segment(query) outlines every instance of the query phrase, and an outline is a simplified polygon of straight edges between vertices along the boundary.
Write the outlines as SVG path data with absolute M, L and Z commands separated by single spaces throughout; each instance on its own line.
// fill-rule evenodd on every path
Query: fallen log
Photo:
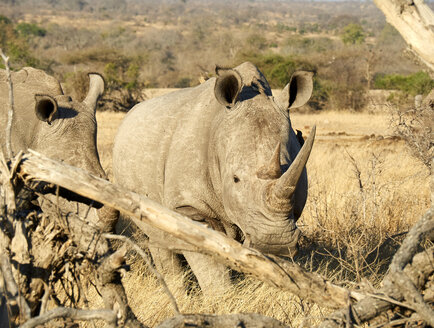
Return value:
M 164 322 L 157 326 L 157 328 L 182 328 L 186 327 L 197 328 L 207 327 L 212 328 L 212 327 L 227 328 L 237 327 L 260 328 L 288 328 L 288 327 L 275 319 L 257 314 L 239 314 L 219 315 L 197 314 L 189 314 L 185 315 L 181 315 L 165 320 Z
M 303 299 L 315 302 L 329 308 L 342 308 L 348 303 L 348 293 L 347 289 L 334 284 L 317 274 L 307 272 L 296 264 L 273 256 L 267 256 L 254 249 L 248 248 L 218 232 L 210 229 L 199 223 L 168 209 L 157 203 L 145 197 L 115 185 L 105 180 L 93 176 L 83 170 L 55 161 L 35 152 L 31 151 L 24 155 L 18 173 L 27 181 L 45 181 L 68 189 L 80 195 L 114 208 L 132 217 L 135 221 L 144 222 L 173 235 L 181 240 L 193 245 L 201 252 L 214 256 L 236 270 L 251 274 L 261 280 L 272 285 L 291 292 Z M 351 293 L 351 297 L 356 300 L 360 300 L 361 294 Z

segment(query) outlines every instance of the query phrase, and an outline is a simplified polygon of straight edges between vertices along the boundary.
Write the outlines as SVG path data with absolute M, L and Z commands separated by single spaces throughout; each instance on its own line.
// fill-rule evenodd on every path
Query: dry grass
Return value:
M 323 112 L 319 114 L 291 114 L 293 126 L 307 135 L 313 125 L 317 124 L 317 137 L 308 165 L 310 185 L 308 202 L 299 224 L 306 237 L 305 248 L 298 261 L 309 270 L 318 271 L 332 279 L 351 285 L 362 281 L 375 285 L 380 281 L 388 262 L 401 233 L 407 231 L 429 205 L 428 173 L 426 168 L 411 156 L 403 141 L 390 135 L 389 114 L 380 114 Z M 235 285 L 225 295 L 212 298 L 204 298 L 196 290 L 188 294 L 181 289 L 173 289 L 182 312 L 220 313 L 257 312 L 274 317 L 292 326 L 300 326 L 307 316 L 314 321 L 303 323 L 309 326 L 326 314 L 319 307 L 303 302 L 296 297 L 248 278 Z M 144 323 L 152 326 L 173 315 L 169 301 L 155 278 L 151 276 L 138 258 L 132 257 L 132 271 L 125 276 L 124 281 L 133 309 Z M 102 112 L 97 114 L 99 128 L 98 141 L 103 166 L 111 176 L 111 148 L 116 129 L 125 114 L 119 113 Z M 169 284 L 175 285 L 183 277 L 168 277 Z

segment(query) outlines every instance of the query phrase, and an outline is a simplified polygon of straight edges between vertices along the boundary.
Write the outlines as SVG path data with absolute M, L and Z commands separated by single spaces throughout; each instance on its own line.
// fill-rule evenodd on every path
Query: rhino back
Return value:
M 116 181 L 126 187 L 143 194 L 172 208 L 189 204 L 184 204 L 188 199 L 191 203 L 209 195 L 207 169 L 207 154 L 210 126 L 218 109 L 218 105 L 213 95 L 214 79 L 210 80 L 196 87 L 181 90 L 137 104 L 127 115 L 121 124 L 115 139 L 113 153 L 113 168 Z

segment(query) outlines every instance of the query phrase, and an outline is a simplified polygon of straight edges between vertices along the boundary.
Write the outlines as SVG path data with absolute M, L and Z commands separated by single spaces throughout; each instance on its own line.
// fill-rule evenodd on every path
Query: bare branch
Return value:
M 157 278 L 159 280 L 171 302 L 173 308 L 176 315 L 180 315 L 180 311 L 175 298 L 168 287 L 163 277 L 156 268 L 155 268 L 149 255 L 144 251 L 135 243 L 130 239 L 125 236 L 116 235 L 112 234 L 103 234 L 103 238 L 120 240 L 126 243 L 131 247 L 142 257 L 149 268 L 152 272 Z
M 413 226 L 407 235 L 401 246 L 395 255 L 392 261 L 390 268 L 391 272 L 398 272 L 403 270 L 403 269 L 415 255 L 417 248 L 425 237 L 433 238 L 434 226 L 434 220 L 433 216 L 434 206 L 428 210 L 420 220 Z
M 169 319 L 160 324 L 157 328 L 193 327 L 226 328 L 238 327 L 255 328 L 286 328 L 288 327 L 275 319 L 258 314 L 251 313 L 253 314 L 238 314 L 220 315 L 196 314 L 180 315 Z
M 347 304 L 347 290 L 334 284 L 318 275 L 306 271 L 296 264 L 276 258 L 265 255 L 254 249 L 244 247 L 236 241 L 184 216 L 172 211 L 145 197 L 114 185 L 105 180 L 94 177 L 83 170 L 66 165 L 49 159 L 42 155 L 32 151 L 29 155 L 24 156 L 21 170 L 28 180 L 40 180 L 59 185 L 88 198 L 92 199 L 124 212 L 136 220 L 145 222 L 199 248 L 203 252 L 214 256 L 237 270 L 252 274 L 261 280 L 273 285 L 289 291 L 304 299 L 310 300 L 332 308 L 339 308 Z M 359 300 L 362 295 L 352 292 L 352 297 Z
M 425 237 L 429 236 L 433 237 L 434 228 L 433 207 L 427 211 L 427 212 L 412 228 L 401 246 L 394 257 L 390 267 L 390 277 L 391 281 L 399 286 L 404 297 L 415 309 L 419 316 L 432 326 L 434 326 L 434 312 L 431 307 L 426 304 L 422 296 L 407 275 L 403 271 L 404 267 L 410 262 L 416 252 L 418 247 Z
M 52 320 L 60 318 L 68 318 L 74 320 L 90 321 L 91 320 L 103 320 L 107 322 L 108 326 L 113 328 L 117 327 L 117 316 L 113 311 L 109 310 L 86 310 L 70 308 L 59 307 L 49 311 L 37 317 L 32 318 L 20 326 L 20 328 L 32 328 L 46 323 Z
M 13 155 L 11 145 L 11 132 L 14 109 L 14 108 L 13 85 L 10 70 L 9 63 L 9 57 L 6 56 L 3 52 L 1 48 L 0 49 L 0 54 L 4 62 L 6 70 L 8 86 L 9 88 L 9 102 L 8 119 L 6 127 L 6 150 L 8 159 L 12 159 Z
M 3 253 L 4 254 L 0 254 L 0 267 L 5 284 L 5 288 L 7 292 L 7 302 L 9 306 L 13 307 L 18 306 L 20 312 L 24 320 L 27 320 L 31 318 L 31 312 L 29 307 L 25 299 L 20 294 L 18 286 L 13 276 L 12 271 L 11 265 L 7 254 Z
M 11 172 L 10 172 L 3 153 L 0 148 L 0 184 L 3 188 L 2 193 L 4 193 L 5 201 L 6 208 L 9 215 L 13 215 L 16 209 L 15 194 L 13 186 L 11 180 Z
M 408 45 L 410 50 L 429 68 L 434 72 L 434 34 L 432 28 L 434 25 L 434 14 L 428 6 L 420 0 L 410 1 L 388 0 L 373 0 L 377 6 L 384 14 L 388 22 L 396 28 L 405 40 Z
M 352 311 L 352 318 L 357 318 L 362 322 L 369 321 L 390 309 L 395 305 L 406 307 L 411 309 L 413 305 L 400 302 L 404 299 L 401 288 L 391 280 L 389 275 L 383 281 L 383 287 L 378 291 L 381 295 L 369 295 L 354 305 Z M 428 277 L 432 274 L 434 269 L 432 264 L 434 260 L 433 249 L 432 247 L 426 251 L 416 254 L 413 259 L 411 264 L 406 267 L 403 271 L 411 278 L 411 282 L 418 288 L 421 288 Z M 317 327 L 322 328 L 337 328 L 342 326 L 346 321 L 347 308 L 344 308 L 333 313 L 323 322 Z

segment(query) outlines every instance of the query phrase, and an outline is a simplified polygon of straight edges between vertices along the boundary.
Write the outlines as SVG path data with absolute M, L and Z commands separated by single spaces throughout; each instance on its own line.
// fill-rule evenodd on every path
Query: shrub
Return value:
M 378 75 L 374 77 L 374 87 L 378 89 L 399 90 L 403 92 L 404 94 L 414 96 L 418 94 L 428 94 L 434 87 L 434 80 L 430 78 L 429 74 L 425 72 L 420 71 L 409 75 L 394 74 L 386 75 Z
M 62 60 L 67 64 L 74 65 L 84 63 L 96 62 L 100 62 L 105 63 L 115 61 L 122 57 L 116 50 L 104 47 L 97 47 L 93 48 L 89 48 L 84 50 L 71 51 L 66 54 Z
M 175 88 L 186 88 L 191 86 L 192 79 L 187 77 L 182 77 L 184 78 L 180 78 L 174 85 Z
M 0 24 L 3 24 L 8 25 L 12 23 L 10 19 L 7 17 L 3 15 L 0 15 Z
M 266 38 L 259 34 L 252 34 L 247 37 L 247 42 L 248 46 L 257 50 L 262 50 L 266 48 L 267 48 L 268 44 Z
M 362 26 L 358 24 L 351 23 L 344 27 L 342 34 L 341 33 L 341 38 L 345 45 L 346 44 L 360 44 L 364 43 L 366 35 L 366 34 Z
M 40 61 L 31 54 L 27 40 L 23 37 L 18 34 L 14 28 L 13 22 L 8 18 L 0 14 L 0 47 L 8 57 L 9 56 L 12 68 L 26 66 L 40 67 Z M 3 69 L 3 64 L 1 61 L 0 66 Z
M 314 66 L 308 63 L 298 60 L 297 60 L 290 56 L 284 56 L 276 54 L 243 53 L 238 56 L 237 61 L 240 62 L 249 61 L 256 65 L 266 77 L 269 83 L 272 88 L 282 88 L 289 82 L 290 78 L 294 71 L 300 69 L 311 70 L 315 70 Z
M 287 38 L 284 42 L 284 52 L 292 54 L 307 54 L 324 52 L 335 48 L 337 43 L 333 40 L 327 37 L 314 37 L 316 38 L 303 37 L 298 35 L 294 35 Z
M 46 34 L 46 30 L 33 23 L 19 23 L 15 28 L 16 32 L 20 35 L 27 37 L 35 36 L 44 37 Z
M 239 62 L 249 61 L 256 65 L 264 75 L 269 83 L 271 88 L 282 88 L 289 82 L 292 75 L 296 70 L 304 70 L 316 72 L 317 68 L 312 63 L 306 62 L 290 56 L 284 56 L 276 54 L 256 54 L 258 53 L 249 54 L 245 54 L 240 55 Z M 323 84 L 318 78 L 317 76 L 314 76 L 314 90 L 309 105 L 311 108 L 318 109 L 324 108 L 329 98 L 329 94 Z

